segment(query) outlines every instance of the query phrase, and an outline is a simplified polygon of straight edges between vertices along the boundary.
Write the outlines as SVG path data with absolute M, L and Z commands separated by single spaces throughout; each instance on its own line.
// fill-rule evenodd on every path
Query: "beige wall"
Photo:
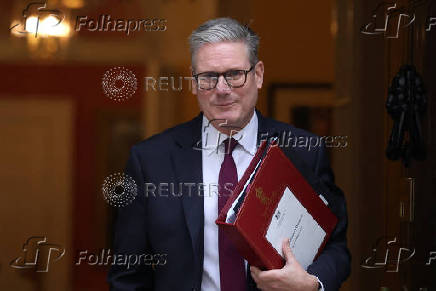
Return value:
M 73 105 L 70 101 L 15 100 L 12 95 L 0 100 L 0 135 L 4 137 L 1 145 L 0 158 L 2 167 L 0 169 L 0 181 L 2 185 L 2 192 L 0 196 L 0 228 L 2 232 L 2 246 L 4 255 L 0 259 L 0 290 L 11 290 L 35 291 L 44 290 L 71 290 L 72 256 L 71 252 L 72 240 L 72 163 Z M 9 265 L 14 258 L 22 257 L 24 262 L 29 263 L 32 259 L 30 253 L 34 250 L 28 246 L 29 260 L 24 259 L 24 245 L 31 236 L 46 237 L 46 244 L 58 245 L 60 249 L 66 250 L 62 260 L 54 261 L 61 251 L 51 253 L 52 258 L 48 264 L 48 272 L 36 273 L 32 270 L 13 269 Z M 44 247 L 40 247 L 41 253 L 35 255 L 38 264 L 44 265 Z

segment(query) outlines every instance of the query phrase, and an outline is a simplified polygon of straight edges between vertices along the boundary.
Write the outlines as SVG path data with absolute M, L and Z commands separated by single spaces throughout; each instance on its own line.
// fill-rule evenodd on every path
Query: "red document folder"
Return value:
M 217 218 L 216 223 L 231 238 L 241 255 L 247 260 L 249 264 L 264 269 L 277 269 L 282 268 L 285 262 L 281 254 L 281 243 L 273 245 L 265 236 L 270 235 L 269 231 L 278 237 L 276 230 L 277 225 L 286 225 L 286 216 L 280 212 L 287 213 L 288 218 L 295 214 L 290 206 L 297 203 L 300 210 L 307 211 L 302 222 L 301 216 L 294 230 L 289 230 L 290 236 L 292 236 L 300 250 L 302 257 L 309 256 L 309 264 L 317 257 L 325 245 L 337 222 L 336 217 L 276 144 L 269 145 L 265 141 L 259 148 L 255 156 Z M 233 223 L 226 223 L 227 212 L 235 205 L 236 200 L 245 186 L 245 198 L 240 206 Z M 312 235 L 317 237 L 319 242 L 315 247 L 308 244 L 314 250 L 308 250 L 306 246 L 302 247 L 304 237 L 312 239 Z M 312 220 L 312 226 L 303 226 L 304 222 Z M 257 171 L 254 176 L 250 177 L 260 160 Z M 251 183 L 247 186 L 245 185 L 250 178 Z M 298 246 L 298 238 L 302 242 Z M 294 252 L 299 262 L 298 255 Z M 297 228 L 301 233 L 296 232 Z M 297 237 L 302 233 L 301 238 Z

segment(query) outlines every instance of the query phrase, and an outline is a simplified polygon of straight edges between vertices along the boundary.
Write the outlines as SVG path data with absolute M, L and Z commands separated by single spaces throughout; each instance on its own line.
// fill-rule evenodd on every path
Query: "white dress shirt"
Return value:
M 219 253 L 218 240 L 218 226 L 214 223 L 218 215 L 218 182 L 219 174 L 224 157 L 224 142 L 229 136 L 219 132 L 203 114 L 202 135 L 202 168 L 204 188 L 204 258 L 201 291 L 220 291 Z M 240 180 L 255 154 L 257 149 L 258 120 L 256 112 L 254 112 L 250 122 L 241 130 L 231 136 L 240 143 L 235 147 L 232 153 L 237 169 L 238 181 Z M 323 283 L 318 279 L 320 286 L 319 290 L 324 291 Z
M 221 133 L 211 124 L 209 124 L 209 120 L 203 114 L 202 138 L 202 168 L 204 188 L 204 258 L 201 291 L 220 291 L 219 253 L 218 248 L 218 228 L 215 222 L 218 215 L 218 180 L 219 174 L 224 157 L 224 146 L 223 142 L 230 136 Z M 256 152 L 256 148 L 258 128 L 258 118 L 254 111 L 253 115 L 249 123 L 241 130 L 231 136 L 240 143 L 235 147 L 232 153 L 237 169 L 238 181 L 239 181 L 250 163 Z

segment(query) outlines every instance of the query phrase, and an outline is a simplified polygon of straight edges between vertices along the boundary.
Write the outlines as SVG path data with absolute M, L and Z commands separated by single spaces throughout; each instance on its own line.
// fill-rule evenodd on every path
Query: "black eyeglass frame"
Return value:
M 193 77 L 195 78 L 198 88 L 202 90 L 210 90 L 215 89 L 218 83 L 220 76 L 223 76 L 227 84 L 230 88 L 240 88 L 244 86 L 247 80 L 247 76 L 249 72 L 250 72 L 254 69 L 257 64 L 256 65 L 252 65 L 249 69 L 250 70 L 229 70 L 221 73 L 210 71 L 208 71 L 196 74 L 192 74 Z M 198 79 L 199 75 L 204 74 L 206 73 L 212 73 L 217 74 L 216 79 L 215 85 L 212 87 L 207 89 L 203 88 L 200 88 L 198 81 Z M 244 72 L 244 82 L 239 86 L 234 86 L 230 84 L 225 75 L 226 74 L 230 72 L 234 72 L 235 71 L 240 72 Z

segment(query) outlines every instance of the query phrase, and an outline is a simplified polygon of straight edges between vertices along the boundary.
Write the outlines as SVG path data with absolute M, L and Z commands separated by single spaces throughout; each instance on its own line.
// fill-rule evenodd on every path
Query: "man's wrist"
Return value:
M 318 283 L 318 287 L 317 288 L 319 289 L 315 289 L 321 291 L 325 291 L 324 286 L 323 284 L 317 276 L 315 276 L 316 279 Z
M 309 284 L 309 288 L 308 290 L 316 291 L 320 290 L 320 282 L 318 278 L 316 276 L 312 275 L 309 274 L 309 278 L 308 280 Z

